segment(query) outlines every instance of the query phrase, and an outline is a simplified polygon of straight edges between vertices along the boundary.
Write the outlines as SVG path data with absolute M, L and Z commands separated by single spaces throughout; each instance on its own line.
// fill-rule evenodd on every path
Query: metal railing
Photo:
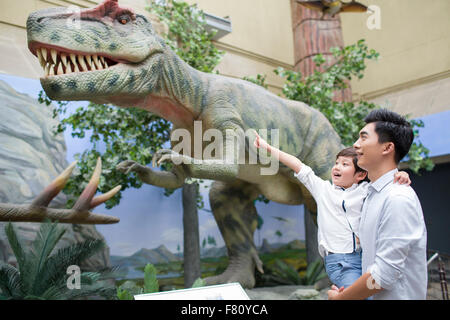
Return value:
M 450 256 L 434 250 L 427 250 L 429 257 L 427 262 L 428 270 L 428 282 L 427 299 L 432 300 L 449 300 L 448 289 L 447 285 L 446 274 L 450 268 Z

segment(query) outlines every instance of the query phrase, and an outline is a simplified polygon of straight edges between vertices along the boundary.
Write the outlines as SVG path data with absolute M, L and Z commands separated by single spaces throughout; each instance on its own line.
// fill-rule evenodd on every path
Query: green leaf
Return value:
M 0 263 L 0 289 L 4 297 L 15 298 L 22 296 L 20 276 L 19 271 L 11 265 L 1 262 Z
M 158 292 L 159 290 L 159 285 L 156 276 L 156 268 L 151 264 L 147 264 L 144 269 L 144 293 L 151 293 Z
M 7 236 L 10 245 L 16 258 L 19 268 L 19 272 L 23 273 L 29 271 L 24 268 L 26 264 L 27 257 L 25 252 L 23 249 L 22 245 L 19 240 L 13 226 L 11 222 L 9 222 L 5 227 L 5 232 Z
M 202 287 L 206 286 L 206 282 L 205 280 L 201 278 L 197 278 L 194 282 L 191 288 L 195 288 Z
M 119 286 L 117 289 L 117 296 L 119 300 L 134 300 L 134 296 L 125 289 L 121 289 Z

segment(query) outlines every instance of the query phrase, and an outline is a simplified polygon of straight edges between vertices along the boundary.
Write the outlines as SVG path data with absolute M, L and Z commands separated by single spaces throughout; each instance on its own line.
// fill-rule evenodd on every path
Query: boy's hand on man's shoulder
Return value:
M 395 172 L 394 179 L 394 183 L 398 182 L 400 184 L 405 184 L 409 186 L 410 184 L 411 186 L 411 181 L 408 173 L 404 171 L 400 171 L 396 173 Z

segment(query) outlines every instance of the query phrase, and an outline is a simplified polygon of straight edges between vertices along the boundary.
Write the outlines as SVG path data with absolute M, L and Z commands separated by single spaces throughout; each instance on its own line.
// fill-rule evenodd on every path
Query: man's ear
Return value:
M 359 182 L 364 180 L 366 178 L 367 174 L 367 172 L 359 171 L 360 172 L 356 172 L 355 175 L 358 182 L 359 184 Z
M 393 142 L 387 142 L 383 144 L 383 150 L 382 154 L 384 155 L 388 155 L 390 153 L 394 154 L 395 152 L 395 146 Z

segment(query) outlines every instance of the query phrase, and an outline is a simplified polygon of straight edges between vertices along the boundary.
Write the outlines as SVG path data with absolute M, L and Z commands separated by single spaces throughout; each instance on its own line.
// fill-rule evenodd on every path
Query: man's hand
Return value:
M 332 284 L 331 290 L 328 290 L 328 299 L 330 300 L 334 300 L 339 297 L 340 293 L 344 291 L 344 287 L 338 288 L 337 286 L 333 285 Z
M 400 184 L 406 184 L 409 186 L 411 183 L 411 179 L 410 181 L 409 175 L 407 172 L 403 171 L 398 171 L 400 172 L 395 173 L 394 178 L 394 183 L 398 182 Z

